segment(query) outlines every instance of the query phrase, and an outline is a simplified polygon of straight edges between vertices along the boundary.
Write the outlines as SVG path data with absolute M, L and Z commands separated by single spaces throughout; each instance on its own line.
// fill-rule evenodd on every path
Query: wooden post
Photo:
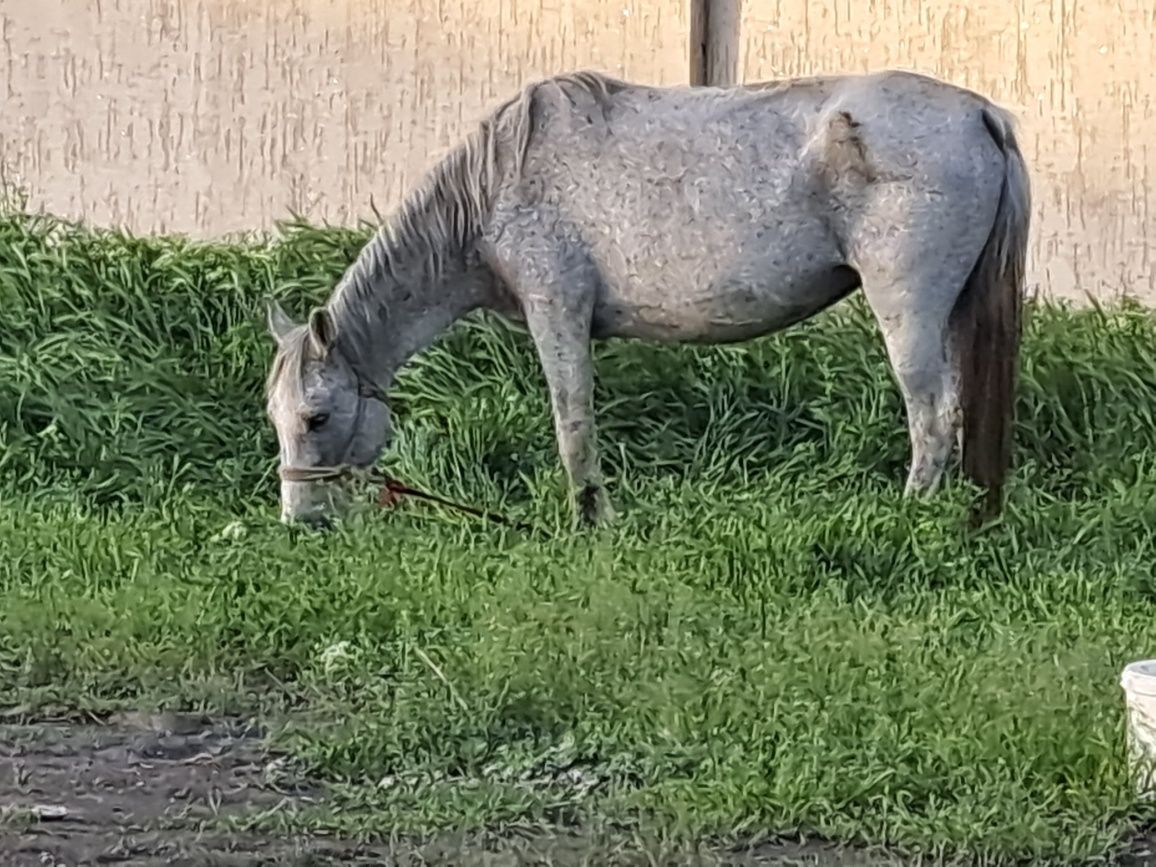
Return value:
M 739 83 L 738 75 L 741 27 L 741 0 L 690 0 L 690 52 L 689 79 L 692 86 L 728 86 Z
M 706 85 L 707 61 L 708 19 L 710 0 L 689 0 L 690 6 L 689 59 L 689 82 L 691 86 L 702 86 Z

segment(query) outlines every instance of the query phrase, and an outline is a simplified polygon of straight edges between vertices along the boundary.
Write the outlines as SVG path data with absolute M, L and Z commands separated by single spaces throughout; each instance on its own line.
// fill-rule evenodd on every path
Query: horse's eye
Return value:
M 329 418 L 329 413 L 321 412 L 309 416 L 307 420 L 307 426 L 310 431 L 316 430 L 325 424 Z

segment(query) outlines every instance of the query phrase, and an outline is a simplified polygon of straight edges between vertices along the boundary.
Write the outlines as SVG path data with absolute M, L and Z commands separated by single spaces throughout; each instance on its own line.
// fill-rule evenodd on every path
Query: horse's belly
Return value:
M 739 275 L 728 275 L 705 287 L 680 285 L 677 276 L 671 275 L 668 286 L 607 286 L 595 308 L 593 332 L 596 337 L 622 337 L 683 342 L 723 343 L 747 340 L 781 329 L 811 316 L 844 297 L 859 285 L 858 276 L 849 268 L 832 267 L 814 271 L 779 274 L 777 280 L 762 281 Z

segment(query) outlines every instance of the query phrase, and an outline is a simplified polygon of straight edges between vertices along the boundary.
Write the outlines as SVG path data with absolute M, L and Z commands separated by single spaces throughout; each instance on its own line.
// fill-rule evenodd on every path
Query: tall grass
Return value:
M 969 492 L 958 482 L 927 504 L 900 497 L 908 448 L 901 405 L 870 315 L 858 299 L 782 334 L 741 346 L 695 348 L 607 342 L 598 348 L 598 403 L 605 462 L 621 520 L 607 533 L 570 535 L 543 383 L 526 337 L 488 318 L 463 323 L 405 370 L 394 396 L 400 438 L 387 460 L 399 474 L 450 496 L 499 507 L 554 530 L 545 542 L 411 505 L 394 514 L 367 513 L 334 535 L 294 534 L 276 523 L 275 438 L 263 414 L 262 380 L 272 349 L 263 329 L 263 298 L 276 297 L 299 314 L 324 297 L 366 234 L 292 224 L 279 239 L 212 245 L 103 232 L 12 212 L 0 224 L 0 690 L 81 707 L 110 704 L 202 705 L 216 711 L 293 711 L 279 742 L 397 831 L 537 820 L 638 824 L 696 836 L 801 830 L 927 852 L 1064 860 L 1105 853 L 1152 814 L 1133 802 L 1124 765 L 1119 668 L 1156 648 L 1153 559 L 1156 518 L 1156 329 L 1148 312 L 1129 304 L 1103 312 L 1037 304 L 1030 313 L 1021 393 L 1016 476 L 1003 520 L 976 535 L 965 531 Z

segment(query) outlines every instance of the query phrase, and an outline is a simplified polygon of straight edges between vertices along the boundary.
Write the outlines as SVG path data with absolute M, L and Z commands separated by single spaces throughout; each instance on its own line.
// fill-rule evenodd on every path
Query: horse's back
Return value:
M 887 72 L 763 82 L 732 88 L 654 87 L 610 79 L 611 86 L 591 88 L 589 81 L 564 77 L 537 84 L 526 103 L 533 124 L 519 176 L 506 191 L 505 208 L 513 252 L 541 247 L 527 236 L 562 233 L 571 248 L 586 251 L 599 272 L 604 332 L 700 339 L 743 339 L 799 320 L 835 301 L 856 285 L 846 272 L 855 246 L 869 242 L 872 232 L 858 231 L 877 212 L 907 223 L 911 208 L 937 188 L 964 197 L 998 154 L 980 119 L 987 102 L 970 91 L 915 73 Z
M 730 88 L 658 87 L 611 80 L 615 86 L 593 89 L 585 79 L 558 78 L 538 84 L 528 102 L 534 131 L 508 194 L 517 204 L 549 205 L 571 224 L 618 233 L 653 233 L 669 240 L 670 245 L 693 246 L 698 234 L 717 249 L 723 235 L 750 240 L 782 230 L 787 221 L 803 226 L 811 219 L 826 220 L 833 186 L 884 184 L 902 178 L 928 182 L 957 171 L 972 172 L 976 146 L 987 147 L 989 157 L 996 146 L 984 127 L 983 114 L 992 104 L 971 91 L 917 73 L 888 71 L 867 74 L 830 76 L 762 82 Z

